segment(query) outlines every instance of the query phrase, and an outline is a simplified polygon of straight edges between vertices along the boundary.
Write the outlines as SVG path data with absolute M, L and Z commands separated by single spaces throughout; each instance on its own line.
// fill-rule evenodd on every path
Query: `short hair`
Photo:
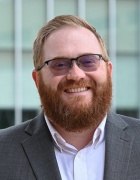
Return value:
M 106 47 L 104 41 L 93 26 L 84 20 L 76 16 L 70 15 L 59 15 L 61 16 L 56 16 L 55 18 L 51 20 L 42 27 L 39 31 L 37 37 L 34 42 L 33 47 L 33 54 L 34 66 L 36 70 L 42 61 L 43 49 L 43 47 L 44 43 L 48 36 L 54 32 L 54 31 L 64 27 L 70 27 L 68 26 L 75 27 L 83 27 L 91 31 L 96 37 L 101 47 L 104 58 L 109 61 L 109 57 L 108 56 Z

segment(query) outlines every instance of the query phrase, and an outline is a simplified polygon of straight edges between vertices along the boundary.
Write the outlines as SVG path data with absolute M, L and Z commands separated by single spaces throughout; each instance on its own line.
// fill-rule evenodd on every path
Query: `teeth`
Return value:
M 71 93 L 78 92 L 82 92 L 87 90 L 89 88 L 77 88 L 75 89 L 69 89 L 65 91 Z

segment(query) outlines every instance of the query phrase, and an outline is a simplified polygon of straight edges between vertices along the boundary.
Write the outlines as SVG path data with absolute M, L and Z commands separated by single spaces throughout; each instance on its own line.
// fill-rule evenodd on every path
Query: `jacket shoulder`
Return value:
M 43 128 L 41 127 L 44 127 L 45 122 L 43 116 L 43 115 L 41 112 L 40 114 L 32 119 L 26 121 L 18 125 L 15 125 L 8 128 L 2 129 L 0 131 L 0 143 L 3 139 L 5 140 L 6 138 L 9 142 L 13 137 L 15 142 L 17 140 L 19 139 L 22 140 L 22 136 L 24 138 L 32 135 L 36 133 L 41 129 Z
M 120 115 L 120 116 L 125 122 L 131 126 L 137 127 L 138 125 L 140 128 L 140 119 L 135 118 L 126 116 L 124 115 Z
M 123 115 L 117 114 L 113 112 L 109 112 L 108 115 L 108 121 L 106 122 L 113 124 L 111 125 L 115 125 L 115 127 L 119 127 L 118 128 L 128 132 L 136 135 L 137 133 L 139 137 L 140 135 L 140 119 L 135 118 Z
M 4 143 L 7 139 L 7 141 L 11 141 L 13 137 L 15 142 L 16 139 L 20 139 L 21 136 L 26 136 L 24 135 L 28 136 L 25 134 L 25 128 L 29 125 L 32 120 L 29 120 L 25 122 L 18 125 L 15 125 L 4 129 L 0 129 L 0 142 L 4 141 Z

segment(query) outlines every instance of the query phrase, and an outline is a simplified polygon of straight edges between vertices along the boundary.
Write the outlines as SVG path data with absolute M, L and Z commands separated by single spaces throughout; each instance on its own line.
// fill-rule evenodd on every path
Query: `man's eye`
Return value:
M 57 69 L 61 69 L 59 70 L 66 68 L 68 66 L 66 62 L 54 62 L 52 63 L 51 64 L 51 68 Z
M 83 63 L 85 64 L 92 64 L 94 62 L 92 60 L 88 60 Z
M 56 66 L 54 67 L 59 67 L 66 66 L 66 64 L 64 63 L 58 63 L 54 65 Z
M 87 67 L 95 64 L 95 62 L 91 60 L 85 60 L 87 61 L 83 61 L 82 64 L 83 66 L 87 66 Z

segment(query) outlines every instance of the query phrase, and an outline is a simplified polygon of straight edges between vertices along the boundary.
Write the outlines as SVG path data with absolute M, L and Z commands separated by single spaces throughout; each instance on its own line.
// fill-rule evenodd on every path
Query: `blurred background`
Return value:
M 134 117 L 140 118 L 140 0 L 0 0 L 0 128 L 4 128 L 10 126 L 20 123 L 34 117 L 40 110 L 40 99 L 31 75 L 33 69 L 32 50 L 33 42 L 37 35 L 39 29 L 48 21 L 57 15 L 68 14 L 76 15 L 86 20 L 94 26 L 104 39 L 107 47 L 110 58 L 113 64 L 113 102 L 112 107 L 116 112 Z

